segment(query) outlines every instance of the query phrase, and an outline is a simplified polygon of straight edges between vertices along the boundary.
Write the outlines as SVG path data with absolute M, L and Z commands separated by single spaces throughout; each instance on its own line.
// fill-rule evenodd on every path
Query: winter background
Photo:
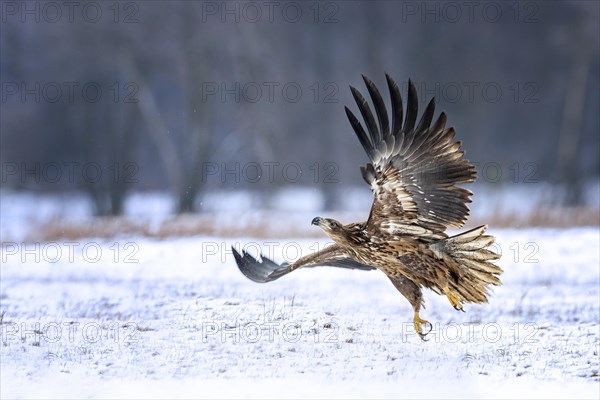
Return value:
M 0 223 L 0 397 L 13 398 L 600 398 L 600 251 L 599 2 L 199 2 L 1 2 Z M 384 72 L 391 74 L 406 91 L 408 77 L 416 83 L 421 108 L 435 95 L 438 111 L 445 110 L 478 174 L 467 229 L 486 222 L 497 239 L 503 285 L 495 289 L 488 305 L 465 305 L 466 314 L 454 311 L 446 299 L 426 290 L 423 316 L 434 326 L 425 343 L 413 332 L 411 307 L 382 273 L 325 268 L 301 270 L 267 285 L 251 282 L 237 270 L 230 247 L 286 262 L 328 245 L 325 235 L 309 223 L 316 216 L 330 216 L 348 222 L 364 219 L 373 200 L 357 169 L 367 160 L 344 115 L 344 104 L 356 111 L 348 85 L 364 89 L 360 74 L 364 73 L 384 90 Z

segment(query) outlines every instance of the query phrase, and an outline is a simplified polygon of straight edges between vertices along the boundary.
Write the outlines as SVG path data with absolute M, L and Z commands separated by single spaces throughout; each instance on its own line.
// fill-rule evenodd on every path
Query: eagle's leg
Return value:
M 447 297 L 451 304 L 454 308 L 455 309 L 459 311 L 464 311 L 462 303 L 460 297 L 449 289 L 450 288 L 444 288 L 444 293 Z
M 414 313 L 413 321 L 413 325 L 415 330 L 419 336 L 423 341 L 426 341 L 425 336 L 432 331 L 432 326 L 430 322 L 426 320 L 420 318 L 419 313 L 420 312 L 416 311 Z M 426 329 L 426 332 L 423 330 Z
M 416 332 L 422 340 L 425 340 L 425 336 L 432 330 L 432 325 L 427 321 L 420 318 L 419 313 L 423 301 L 421 288 L 415 283 L 409 279 L 401 275 L 394 276 L 388 276 L 396 288 L 411 304 L 414 310 L 413 325 Z

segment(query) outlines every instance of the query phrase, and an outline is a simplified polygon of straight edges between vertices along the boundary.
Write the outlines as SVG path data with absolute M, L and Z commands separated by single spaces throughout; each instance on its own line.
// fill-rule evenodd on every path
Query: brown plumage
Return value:
M 265 257 L 259 261 L 246 252 L 240 254 L 233 248 L 233 253 L 240 270 L 249 278 L 257 282 L 269 282 L 301 267 L 329 266 L 367 270 L 378 269 L 387 275 L 398 290 L 411 304 L 414 310 L 413 322 L 416 332 L 423 338 L 431 329 L 431 324 L 420 318 L 419 313 L 423 301 L 421 288 L 425 287 L 446 296 L 455 309 L 462 310 L 464 303 L 487 303 L 488 285 L 501 285 L 499 277 L 503 270 L 490 262 L 500 257 L 487 248 L 494 242 L 494 236 L 485 235 L 485 225 L 451 237 L 445 233 L 446 227 L 461 228 L 468 216 L 471 192 L 455 185 L 473 182 L 476 176 L 475 167 L 466 160 L 459 141 L 454 141 L 454 128 L 445 129 L 446 115 L 442 112 L 432 126 L 435 104 L 432 98 L 417 125 L 418 101 L 415 86 L 409 81 L 407 109 L 405 118 L 400 90 L 395 82 L 386 74 L 392 108 L 391 125 L 382 96 L 372 81 L 363 76 L 375 110 L 376 118 L 366 100 L 356 88 L 350 87 L 366 126 L 367 132 L 351 110 L 345 108 L 349 120 L 370 161 L 361 171 L 363 178 L 369 185 L 375 197 L 367 221 L 344 225 L 332 219 L 316 217 L 311 223 L 322 228 L 335 243 L 320 251 L 303 257 L 291 264 L 277 264 Z

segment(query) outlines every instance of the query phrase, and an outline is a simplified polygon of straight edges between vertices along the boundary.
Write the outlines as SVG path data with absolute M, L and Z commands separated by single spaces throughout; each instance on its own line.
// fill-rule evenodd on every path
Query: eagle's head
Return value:
M 312 220 L 311 224 L 319 227 L 332 239 L 336 242 L 338 242 L 338 238 L 343 240 L 345 237 L 345 231 L 344 227 L 341 223 L 334 219 L 326 218 L 316 217 Z

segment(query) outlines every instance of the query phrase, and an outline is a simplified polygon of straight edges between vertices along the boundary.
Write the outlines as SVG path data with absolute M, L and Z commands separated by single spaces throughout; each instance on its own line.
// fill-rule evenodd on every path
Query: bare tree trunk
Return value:
M 323 207 L 324 211 L 334 210 L 338 207 L 339 201 L 338 197 L 340 192 L 338 190 L 339 182 L 332 182 L 324 178 L 326 172 L 323 168 L 334 160 L 338 152 L 337 134 L 334 132 L 332 118 L 333 116 L 330 110 L 332 105 L 323 103 L 319 94 L 319 107 L 320 111 L 318 117 L 321 142 L 319 147 L 321 152 L 320 156 L 321 162 L 316 166 L 319 170 L 317 176 L 319 177 L 318 184 L 324 199 Z M 321 25 L 315 32 L 314 40 L 316 41 L 316 67 L 317 77 L 321 88 L 332 75 L 333 61 L 331 58 L 335 51 L 332 51 L 331 33 L 329 31 L 329 27 Z M 339 172 L 339 165 L 336 166 Z
M 155 143 L 161 160 L 169 181 L 174 190 L 178 190 L 183 185 L 182 168 L 181 163 L 176 148 L 169 135 L 169 130 L 161 116 L 150 86 L 142 75 L 132 59 L 128 59 L 128 71 L 133 80 L 139 85 L 138 98 L 138 103 L 142 118 L 146 123 L 146 129 Z
M 581 134 L 585 102 L 587 77 L 588 73 L 588 60 L 585 54 L 580 54 L 580 56 L 575 60 L 570 74 L 565 97 L 565 101 L 563 115 L 563 121 L 559 141 L 557 158 L 558 178 L 567 185 L 567 196 L 565 200 L 568 205 L 579 205 L 582 201 L 582 183 L 577 166 L 578 159 L 577 155 Z

